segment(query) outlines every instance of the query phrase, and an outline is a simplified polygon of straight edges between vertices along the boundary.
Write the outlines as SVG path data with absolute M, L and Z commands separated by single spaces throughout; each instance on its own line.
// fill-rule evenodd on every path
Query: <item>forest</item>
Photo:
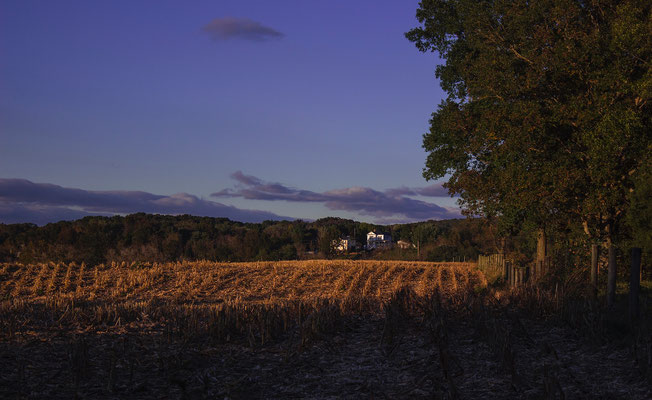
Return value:
M 409 224 L 377 225 L 338 218 L 325 218 L 310 222 L 300 220 L 292 221 L 267 221 L 260 223 L 242 223 L 223 218 L 199 217 L 187 215 L 175 216 L 138 213 L 125 216 L 103 217 L 88 217 L 74 221 L 63 221 L 42 226 L 31 224 L 0 224 L 0 262 L 83 262 L 93 265 L 109 262 L 134 261 L 160 262 L 184 260 L 237 261 L 266 261 L 332 257 L 374 258 L 437 261 L 475 259 L 478 254 L 495 252 L 496 243 L 491 224 L 479 219 L 466 219 L 422 222 Z M 359 251 L 354 254 L 336 254 L 332 247 L 332 241 L 345 236 L 355 237 L 358 243 L 366 243 L 366 233 L 372 231 L 390 233 L 395 241 L 401 240 L 414 244 L 415 248 L 367 252 Z

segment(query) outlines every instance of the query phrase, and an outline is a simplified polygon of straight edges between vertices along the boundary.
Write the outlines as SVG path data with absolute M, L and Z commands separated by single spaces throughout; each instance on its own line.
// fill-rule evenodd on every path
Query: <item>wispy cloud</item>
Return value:
M 203 199 L 187 193 L 179 193 L 167 196 L 138 191 L 90 191 L 43 183 L 36 183 L 22 179 L 0 179 L 0 222 L 8 223 L 23 222 L 31 222 L 39 224 L 67 219 L 74 219 L 89 215 L 108 215 L 141 212 L 163 214 L 190 214 L 200 216 L 224 217 L 243 222 L 259 222 L 265 220 L 291 219 L 266 211 L 242 209 L 213 201 Z
M 414 196 L 437 197 L 449 197 L 448 190 L 440 183 L 436 183 L 431 185 L 423 187 L 417 188 L 410 188 L 403 186 L 403 187 L 388 189 L 384 192 L 390 195 L 397 196 Z
M 218 41 L 232 39 L 241 39 L 253 41 L 263 41 L 271 39 L 278 39 L 283 38 L 284 34 L 270 27 L 265 26 L 258 22 L 244 18 L 225 17 L 223 18 L 216 18 L 201 28 L 202 32 L 207 34 L 214 40 Z
M 214 197 L 237 197 L 252 200 L 303 202 L 321 203 L 329 209 L 334 210 L 349 211 L 372 216 L 384 220 L 398 220 L 407 221 L 433 219 L 443 219 L 460 217 L 459 210 L 442 207 L 436 204 L 415 199 L 407 196 L 445 196 L 446 192 L 438 183 L 424 188 L 409 188 L 405 187 L 380 191 L 364 187 L 353 187 L 322 192 L 317 192 L 289 187 L 279 183 L 266 182 L 254 176 L 243 174 L 240 170 L 230 175 L 237 183 L 235 188 L 224 189 L 210 195 Z

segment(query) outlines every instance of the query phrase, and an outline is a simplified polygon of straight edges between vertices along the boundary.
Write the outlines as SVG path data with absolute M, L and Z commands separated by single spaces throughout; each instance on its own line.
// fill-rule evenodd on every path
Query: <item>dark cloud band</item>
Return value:
M 259 222 L 265 220 L 291 219 L 266 211 L 242 209 L 214 201 L 205 200 L 191 194 L 179 193 L 167 196 L 138 191 L 91 191 L 43 183 L 36 183 L 22 179 L 0 179 L 0 222 L 6 223 L 29 222 L 40 224 L 62 220 L 75 219 L 91 215 L 110 215 L 140 212 L 160 214 L 189 214 L 201 216 L 224 217 L 243 222 Z M 397 188 L 380 191 L 364 187 L 353 187 L 322 192 L 297 189 L 278 183 L 270 183 L 238 171 L 230 175 L 236 182 L 236 187 L 213 193 L 212 197 L 226 197 L 256 200 L 320 203 L 330 210 L 347 211 L 375 217 L 375 221 L 397 221 L 406 222 L 419 220 L 456 218 L 460 216 L 458 210 L 442 207 L 436 204 L 411 198 L 408 196 L 440 196 L 445 194 L 445 190 L 437 184 L 422 188 Z
M 384 219 L 399 218 L 410 220 L 439 219 L 456 218 L 460 216 L 459 211 L 445 208 L 432 203 L 411 198 L 407 196 L 423 196 L 436 197 L 447 196 L 447 192 L 439 183 L 423 188 L 409 188 L 405 187 L 380 191 L 363 187 L 354 187 L 323 192 L 316 192 L 292 188 L 278 183 L 268 183 L 254 176 L 246 175 L 238 171 L 230 176 L 238 183 L 236 188 L 221 190 L 210 195 L 214 197 L 237 197 L 252 200 L 303 202 L 323 203 L 328 209 L 355 212 Z
M 39 224 L 67 219 L 74 219 L 89 215 L 109 215 L 142 212 L 160 214 L 189 214 L 201 216 L 222 217 L 244 222 L 259 222 L 266 220 L 292 219 L 264 211 L 242 209 L 213 201 L 201 199 L 191 194 L 182 193 L 166 196 L 137 191 L 91 191 L 63 187 L 51 184 L 37 183 L 22 179 L 0 179 L 0 222 L 8 223 L 23 222 L 31 222 Z

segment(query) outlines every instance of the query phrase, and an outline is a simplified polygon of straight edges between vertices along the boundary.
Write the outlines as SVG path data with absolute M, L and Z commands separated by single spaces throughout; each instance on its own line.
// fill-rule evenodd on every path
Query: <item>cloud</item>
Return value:
M 449 197 L 450 195 L 448 189 L 444 188 L 440 182 L 435 184 L 420 188 L 415 189 L 419 195 L 429 197 Z
M 425 187 L 417 188 L 409 188 L 404 186 L 402 187 L 389 189 L 385 191 L 387 193 L 391 195 L 402 196 L 414 196 L 437 197 L 448 197 L 450 196 L 447 189 L 443 187 L 443 183 L 436 183 Z
M 64 220 L 73 220 L 82 218 L 87 216 L 108 215 L 112 214 L 104 214 L 90 213 L 80 210 L 63 207 L 49 206 L 45 206 L 37 204 L 25 204 L 0 201 L 0 223 L 12 224 L 17 223 L 33 223 L 39 225 L 44 225 L 48 223 Z
M 247 185 L 262 185 L 263 183 L 261 180 L 253 176 L 243 174 L 241 171 L 237 171 L 231 174 L 231 178 L 242 184 Z
M 218 41 L 232 39 L 241 39 L 253 41 L 264 41 L 270 39 L 278 39 L 283 38 L 284 34 L 272 28 L 263 25 L 258 22 L 249 19 L 228 17 L 216 18 L 201 28 L 202 32 L 207 34 L 214 40 Z
M 436 204 L 407 197 L 420 195 L 432 197 L 446 195 L 445 189 L 438 184 L 422 188 L 409 188 L 405 187 L 380 191 L 364 187 L 353 187 L 328 191 L 322 193 L 293 188 L 277 183 L 268 183 L 256 177 L 243 174 L 240 170 L 230 175 L 237 183 L 235 188 L 221 190 L 212 194 L 211 197 L 238 197 L 251 200 L 256 200 L 322 203 L 328 209 L 335 210 L 357 212 L 361 214 L 373 216 L 380 220 L 397 220 L 408 221 L 457 218 L 461 216 L 459 210 L 442 207 Z
M 62 220 L 76 219 L 88 215 L 109 215 L 142 212 L 160 214 L 190 214 L 199 216 L 222 217 L 244 222 L 258 222 L 266 220 L 292 219 L 287 217 L 282 217 L 266 211 L 241 209 L 213 201 L 201 199 L 191 194 L 182 193 L 166 196 L 137 191 L 90 191 L 43 183 L 35 183 L 22 179 L 0 179 L 0 223 L 30 222 L 40 224 Z

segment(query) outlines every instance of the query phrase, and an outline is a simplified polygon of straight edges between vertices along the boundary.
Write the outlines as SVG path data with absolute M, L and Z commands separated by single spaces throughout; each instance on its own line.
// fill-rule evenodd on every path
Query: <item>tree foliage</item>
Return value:
M 241 261 L 281 260 L 314 257 L 332 256 L 332 241 L 340 237 L 354 236 L 359 243 L 365 243 L 368 231 L 391 232 L 395 240 L 411 240 L 411 233 L 420 226 L 437 234 L 422 237 L 422 247 L 428 248 L 423 257 L 438 261 L 462 256 L 475 257 L 479 252 L 492 252 L 493 236 L 481 221 L 451 220 L 382 226 L 338 218 L 325 218 L 314 221 L 266 221 L 260 224 L 242 223 L 223 218 L 138 214 L 121 217 L 88 217 L 75 221 L 64 221 L 39 227 L 32 224 L 0 225 L 0 262 L 84 262 L 91 264 L 115 261 L 135 261 L 158 262 L 186 260 Z M 391 251 L 359 254 L 358 257 L 379 257 L 397 259 L 414 259 L 417 252 Z M 445 253 L 440 247 L 448 249 Z
M 429 152 L 423 175 L 430 180 L 450 175 L 447 185 L 450 191 L 461 195 L 461 204 L 467 214 L 499 215 L 506 231 L 528 220 L 537 223 L 583 223 L 592 236 L 612 235 L 624 215 L 643 169 L 650 163 L 652 78 L 650 67 L 652 52 L 652 2 L 639 0 L 613 1 L 542 0 L 534 2 L 522 0 L 422 0 L 416 15 L 421 25 L 406 34 L 420 51 L 436 51 L 446 61 L 436 67 L 436 75 L 448 96 L 432 116 L 430 131 L 424 135 L 423 147 Z

